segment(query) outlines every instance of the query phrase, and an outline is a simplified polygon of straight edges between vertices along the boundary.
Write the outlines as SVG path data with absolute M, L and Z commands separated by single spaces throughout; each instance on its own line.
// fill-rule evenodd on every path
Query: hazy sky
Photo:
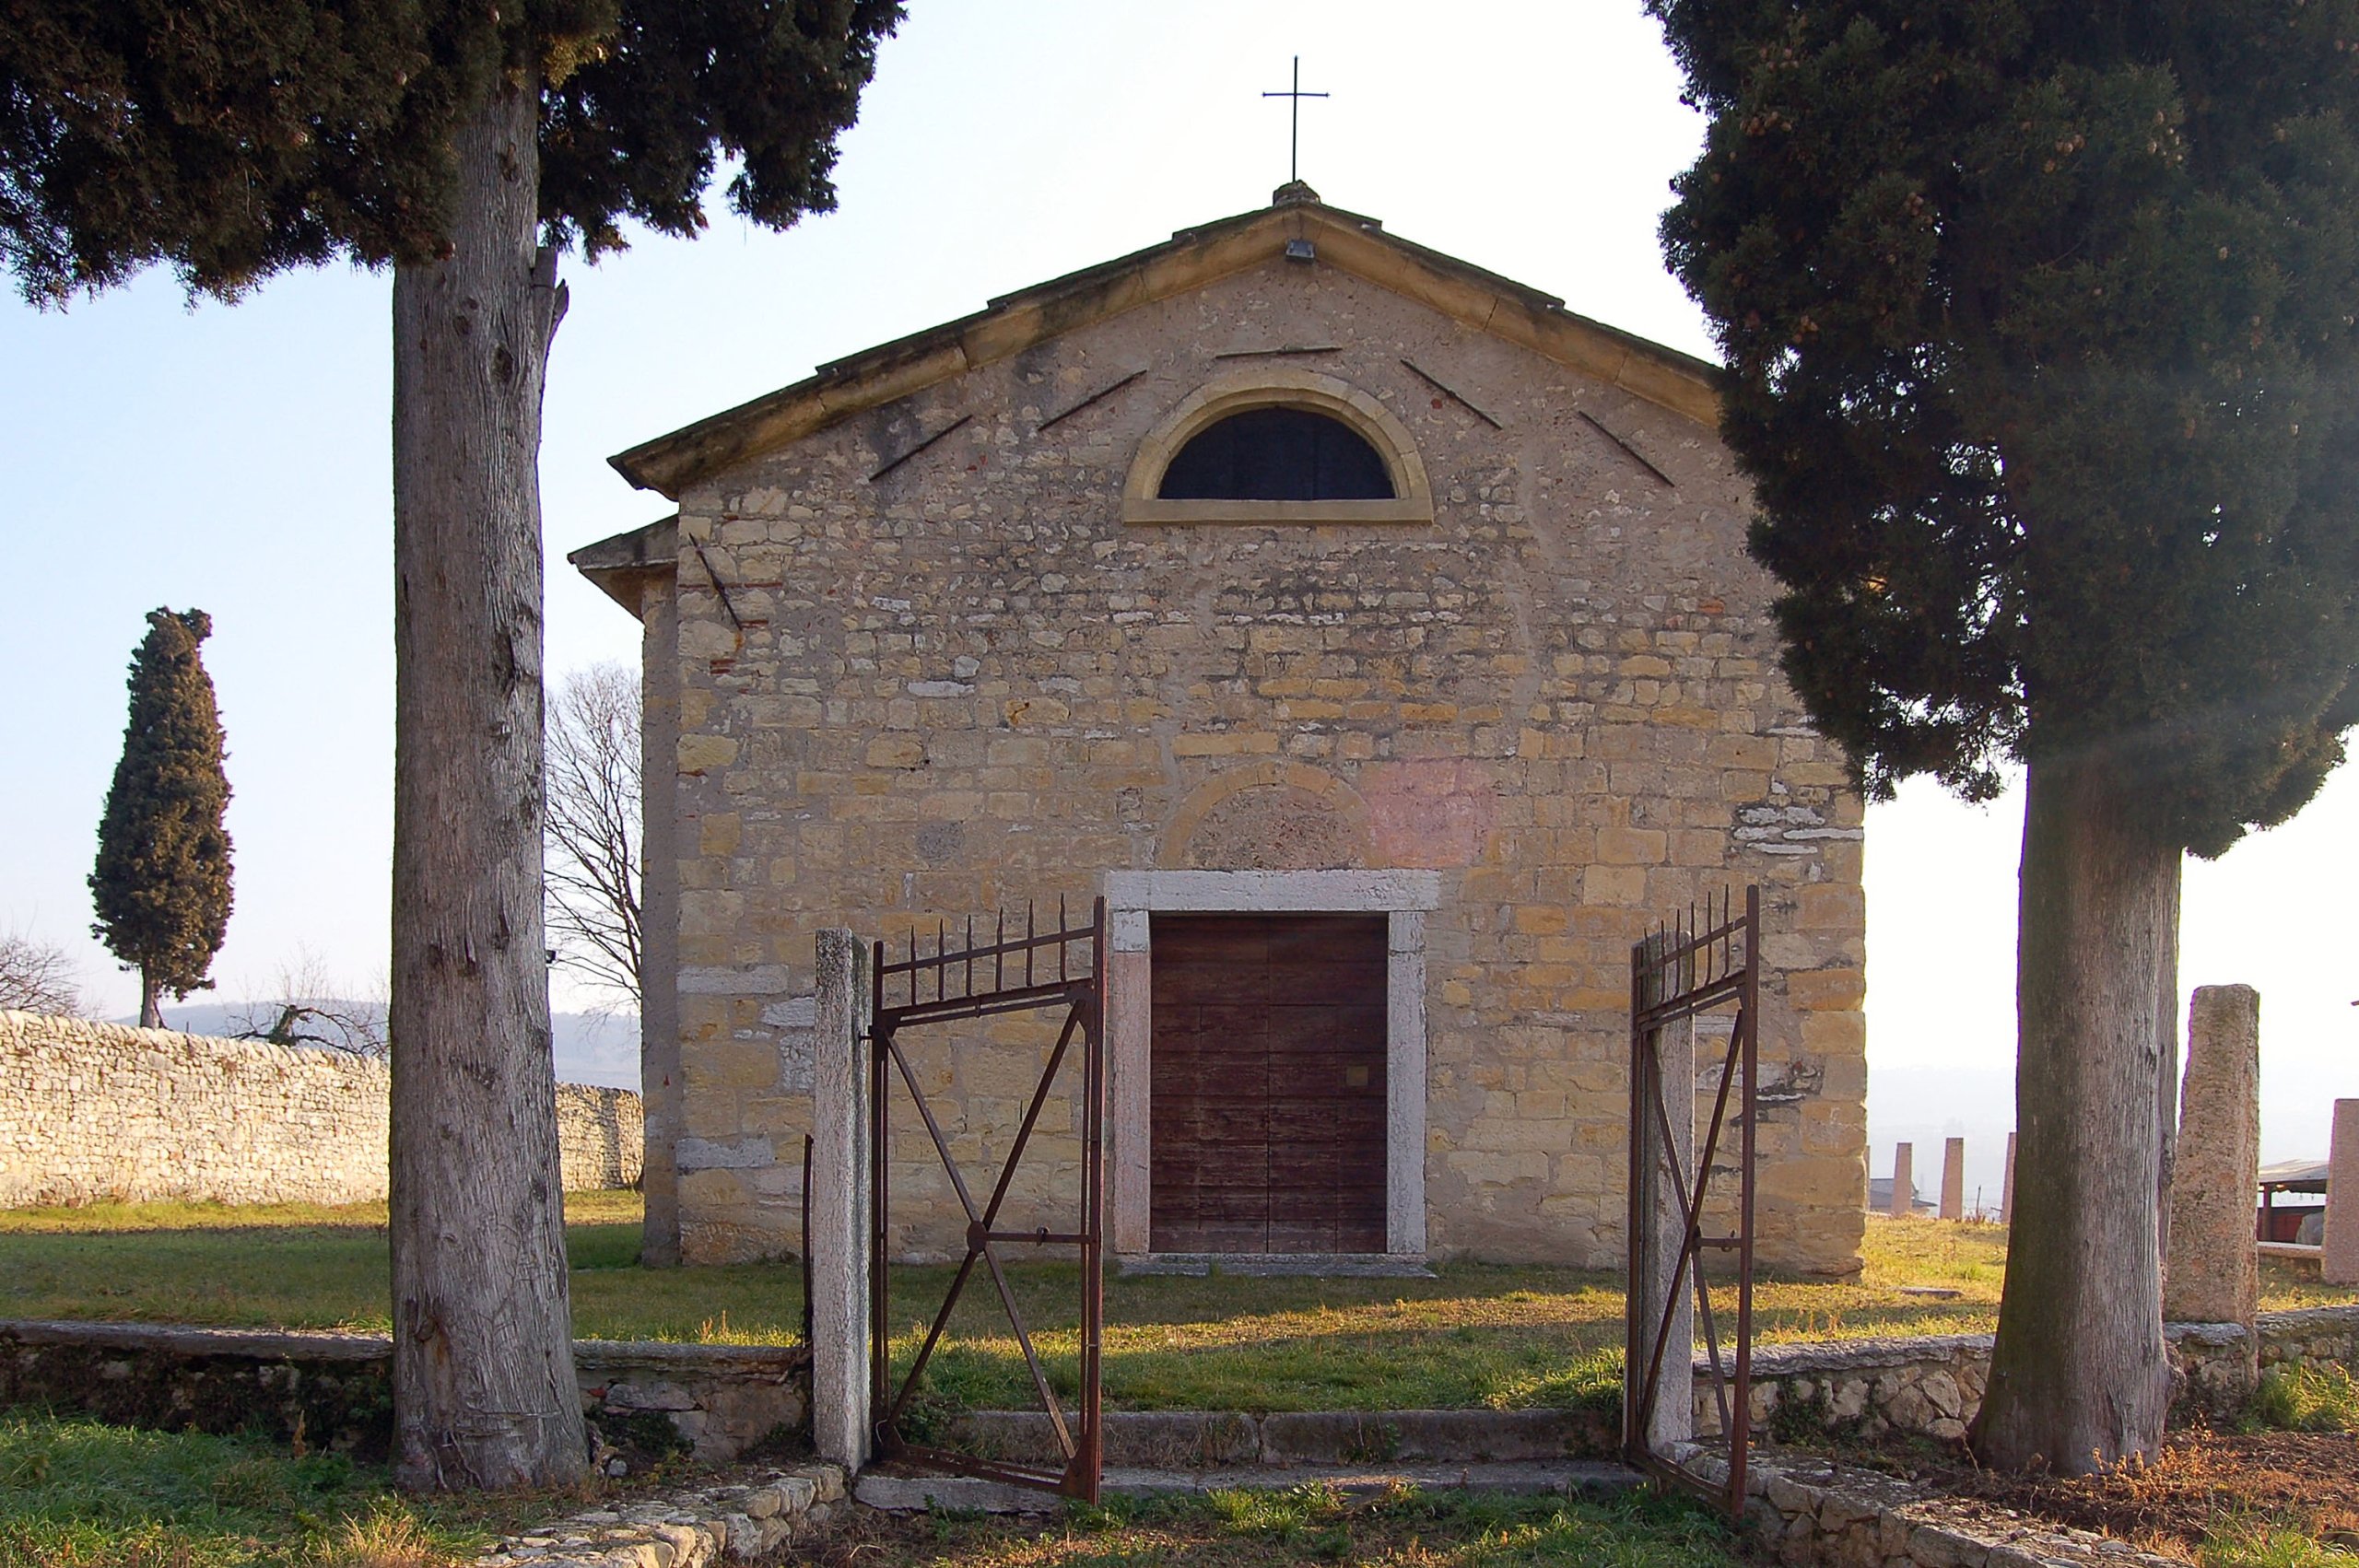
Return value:
M 544 453 L 550 669 L 636 657 L 636 625 L 561 565 L 564 552 L 668 510 L 608 469 L 607 454 L 806 375 L 815 364 L 977 309 L 989 298 L 1157 241 L 1173 230 L 1262 205 L 1286 173 L 1286 105 L 1262 99 L 1303 55 L 1303 88 L 1335 95 L 1303 106 L 1302 173 L 1332 204 L 1382 218 L 1391 230 L 1564 297 L 1573 309 L 1692 353 L 1711 352 L 1698 314 L 1663 268 L 1653 233 L 1670 177 L 1694 158 L 1701 128 L 1637 0 L 1512 4 L 917 0 L 842 147 L 839 210 L 782 236 L 749 228 L 720 209 L 700 242 L 648 240 L 594 267 L 568 262 L 573 304 L 553 351 Z M 216 971 L 225 999 L 258 992 L 304 946 L 357 986 L 384 970 L 390 818 L 391 689 L 387 277 L 343 269 L 276 279 L 240 306 L 190 305 L 165 275 L 59 314 L 0 301 L 0 522 L 10 587 L 0 641 L 0 927 L 69 944 L 106 1012 L 135 1007 L 135 988 L 88 938 L 88 874 L 100 801 L 121 741 L 124 665 L 154 606 L 205 608 L 217 627 L 206 650 L 229 737 L 238 908 Z M 2262 990 L 2267 1146 L 2271 1155 L 2324 1152 L 2330 1098 L 2359 1094 L 2359 979 L 2342 908 L 2359 880 L 2359 786 L 2347 769 L 2300 820 L 2189 873 L 2184 976 L 2189 984 L 2242 979 Z M 1925 788 L 1869 815 L 1872 1064 L 2005 1069 L 2012 1049 L 2013 921 L 2019 806 L 1966 809 Z

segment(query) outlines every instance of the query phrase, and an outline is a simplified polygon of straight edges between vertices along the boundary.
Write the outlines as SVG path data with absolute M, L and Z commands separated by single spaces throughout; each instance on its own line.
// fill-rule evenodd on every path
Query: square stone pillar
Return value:
M 2168 1321 L 2236 1323 L 2252 1329 L 2258 1304 L 2258 1252 L 2254 1227 L 2259 1147 L 2258 993 L 2248 986 L 2198 987 L 2191 1002 L 2172 1184 L 2172 1215 L 2165 1275 L 2164 1315 Z
M 2017 1134 L 2012 1130 L 2007 1137 L 2000 1219 L 2001 1223 L 2011 1225 L 2013 1209 Z
M 649 1267 L 673 1267 L 682 1262 L 676 1147 L 685 1118 L 678 989 L 678 859 L 675 848 L 679 695 L 676 607 L 671 577 L 667 574 L 641 587 L 642 656 L 641 775 L 641 914 L 643 991 L 640 1013 L 641 1097 L 643 1122 L 641 1263 Z
M 812 1389 L 814 1441 L 819 1458 L 856 1469 L 871 1456 L 872 1433 L 870 1402 L 871 1107 L 869 1029 L 873 1004 L 869 948 L 850 930 L 831 928 L 816 936 L 816 1028 L 811 1191 Z
M 1640 1298 L 1628 1305 L 1633 1315 L 1629 1363 L 1625 1369 L 1625 1408 L 1635 1416 L 1644 1379 L 1674 1285 L 1686 1226 L 1671 1168 L 1675 1164 L 1690 1181 L 1695 1174 L 1695 1027 L 1690 1020 L 1658 1030 L 1647 1043 L 1656 1066 L 1665 1116 L 1658 1121 L 1649 1106 L 1637 1135 L 1641 1158 L 1637 1185 L 1640 1232 L 1635 1238 Z M 1663 1340 L 1655 1404 L 1646 1431 L 1633 1433 L 1649 1451 L 1661 1453 L 1695 1436 L 1693 1279 L 1677 1279 L 1677 1302 L 1660 1337 Z
M 1901 1219 L 1909 1217 L 1913 1211 L 1913 1145 L 1905 1141 L 1897 1144 L 1895 1150 L 1893 1182 L 1888 1211 L 1891 1218 Z
M 1942 1219 L 1955 1221 L 1963 1219 L 1965 1139 L 1958 1137 L 1946 1139 L 1940 1199 L 1939 1215 Z
M 2359 1099 L 2344 1098 L 2334 1101 L 2322 1254 L 2322 1279 L 2325 1283 L 2343 1285 L 2359 1284 Z

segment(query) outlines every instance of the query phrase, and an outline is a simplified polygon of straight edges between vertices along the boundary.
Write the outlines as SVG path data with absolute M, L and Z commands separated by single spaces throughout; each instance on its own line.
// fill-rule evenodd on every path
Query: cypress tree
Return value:
M 226 777 L 224 741 L 212 685 L 199 649 L 212 628 L 204 612 L 158 609 L 147 614 L 149 630 L 135 651 L 129 671 L 129 713 L 123 749 L 105 802 L 95 869 L 88 880 L 99 919 L 92 930 L 116 957 L 141 975 L 141 1026 L 161 1028 L 160 999 L 210 988 L 209 968 L 224 940 L 232 905 L 230 840 L 223 821 L 230 793 Z
M 1667 254 L 1714 324 L 1725 357 L 1723 432 L 1756 487 L 1751 550 L 1779 580 L 1785 672 L 1873 797 L 1916 773 L 1987 800 L 2018 762 L 2027 780 L 2018 955 L 2018 1199 L 1989 1389 L 1972 1439 L 1985 1463 L 2083 1471 L 2154 1451 L 2167 1403 L 2156 1245 L 2170 1129 L 2179 864 L 2294 815 L 2340 761 L 2359 705 L 2359 8 L 2352 0 L 1650 0 L 1709 126 L 1662 226 Z
M 542 875 L 542 563 L 537 462 L 547 350 L 565 307 L 558 255 L 617 248 L 630 221 L 673 234 L 701 231 L 706 193 L 725 158 L 730 207 L 774 228 L 832 206 L 835 148 L 901 10 L 897 0 L 87 0 L 82 5 L 0 6 L 0 253 L 33 300 L 61 300 L 168 263 L 191 289 L 230 299 L 281 269 L 342 258 L 393 268 L 395 762 L 393 889 L 391 1217 L 396 1478 L 410 1487 L 567 1485 L 587 1464 L 571 1342 L 550 1049 Z

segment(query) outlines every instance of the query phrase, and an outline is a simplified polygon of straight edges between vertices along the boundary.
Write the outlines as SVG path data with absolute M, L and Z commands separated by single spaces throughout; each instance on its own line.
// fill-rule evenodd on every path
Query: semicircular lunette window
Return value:
M 1190 439 L 1166 467 L 1157 491 L 1159 499 L 1301 501 L 1391 499 L 1397 494 L 1385 460 L 1370 442 L 1338 418 L 1296 407 L 1268 406 L 1249 409 L 1219 420 Z

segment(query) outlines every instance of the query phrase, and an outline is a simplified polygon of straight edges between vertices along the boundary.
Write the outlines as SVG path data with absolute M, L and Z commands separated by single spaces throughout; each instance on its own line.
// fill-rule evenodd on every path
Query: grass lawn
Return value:
M 83 1318 L 390 1331 L 385 1204 L 237 1206 L 154 1203 L 0 1211 L 0 1317 Z M 642 1202 L 636 1191 L 593 1191 L 566 1195 L 576 1333 L 587 1338 L 789 1343 L 800 1338 L 802 1273 L 794 1263 L 653 1270 L 637 1269 Z
M 520 1494 L 415 1501 L 393 1493 L 385 1472 L 326 1454 L 296 1457 L 282 1447 L 229 1438 L 142 1432 L 21 1413 L 0 1416 L 0 1568 L 435 1568 L 471 1561 L 500 1535 L 581 1505 L 577 1497 Z
M 132 1432 L 77 1421 L 0 1416 L 0 1568 L 458 1568 L 502 1536 L 579 1508 L 589 1493 L 409 1499 L 391 1492 L 382 1470 L 354 1467 L 335 1456 L 302 1457 L 238 1439 Z M 1410 1492 L 1350 1501 L 1323 1487 L 1241 1492 L 1077 1507 L 1047 1523 L 941 1515 L 898 1518 L 857 1513 L 794 1552 L 792 1560 L 862 1568 L 1154 1563 L 1186 1568 L 1348 1562 L 1405 1565 L 1604 1564 L 1611 1568 L 1739 1568 L 1729 1538 L 1716 1519 L 1683 1501 L 1634 1498 L 1611 1504 Z
M 1455 1263 L 1429 1280 L 1108 1279 L 1104 1392 L 1113 1407 L 1283 1410 L 1550 1406 L 1609 1398 L 1617 1383 L 1623 1313 L 1618 1272 Z M 0 1212 L 0 1316 L 114 1318 L 248 1326 L 387 1328 L 383 1208 L 144 1206 Z M 640 1206 L 632 1192 L 568 1195 L 576 1331 L 587 1337 L 770 1343 L 793 1340 L 800 1321 L 800 1269 L 792 1264 L 642 1270 L 635 1267 Z M 1984 1330 L 1995 1322 L 2006 1235 L 1999 1227 L 1921 1220 L 1870 1222 L 1863 1275 L 1844 1284 L 1763 1281 L 1755 1291 L 1760 1340 Z M 929 1373 L 933 1398 L 953 1408 L 1029 1405 L 1022 1358 L 980 1270 Z M 1054 1264 L 1012 1267 L 1012 1285 L 1056 1385 L 1070 1391 L 1077 1355 L 1077 1271 Z M 904 1364 L 952 1271 L 916 1267 L 896 1270 L 891 1315 Z M 2264 1263 L 2265 1308 L 2354 1300 Z M 1948 1299 L 1901 1295 L 1901 1286 L 1954 1289 Z
M 1410 1568 L 1530 1568 L 1556 1564 L 1598 1568 L 1739 1568 L 1741 1561 L 1721 1524 L 1689 1503 L 1670 1499 L 1634 1498 L 1612 1503 L 1406 1491 L 1386 1497 L 1348 1500 L 1323 1487 L 1302 1487 L 1285 1492 L 1241 1492 L 1077 1508 L 1046 1524 L 949 1516 L 863 1517 L 808 1549 L 809 1560 L 839 1568 L 1106 1568 L 1118 1564 L 1155 1564 L 1161 1568 L 1230 1568 L 1348 1562 Z

